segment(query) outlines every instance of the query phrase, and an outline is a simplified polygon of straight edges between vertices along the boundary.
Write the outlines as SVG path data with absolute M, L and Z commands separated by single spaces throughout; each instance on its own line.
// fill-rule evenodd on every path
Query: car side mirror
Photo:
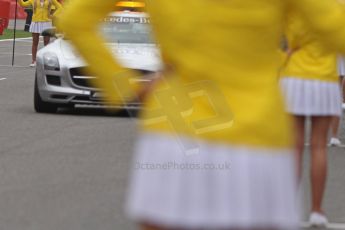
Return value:
M 43 36 L 52 37 L 56 38 L 57 37 L 56 32 L 56 28 L 48 28 L 50 29 L 46 29 L 42 31 L 41 35 Z

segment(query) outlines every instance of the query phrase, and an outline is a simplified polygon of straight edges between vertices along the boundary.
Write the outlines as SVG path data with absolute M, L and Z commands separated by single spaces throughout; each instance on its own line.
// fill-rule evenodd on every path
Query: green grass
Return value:
M 10 39 L 13 38 L 14 30 L 12 29 L 5 29 L 2 35 L 0 35 L 0 40 L 6 39 Z M 28 32 L 21 30 L 16 30 L 16 38 L 22 38 L 31 37 L 31 33 L 29 32 Z

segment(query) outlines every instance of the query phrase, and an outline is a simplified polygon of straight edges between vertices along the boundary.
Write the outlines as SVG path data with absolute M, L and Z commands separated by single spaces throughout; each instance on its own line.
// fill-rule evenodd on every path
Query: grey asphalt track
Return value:
M 11 41 L 0 42 L 0 230 L 132 230 L 136 229 L 135 225 L 125 217 L 123 209 L 133 147 L 137 133 L 135 128 L 137 120 L 133 118 L 109 115 L 100 110 L 92 109 L 65 110 L 53 115 L 35 113 L 33 109 L 33 94 L 34 70 L 28 67 L 31 60 L 30 51 L 31 43 L 29 39 L 17 42 L 15 67 L 9 67 L 11 59 Z M 345 229 L 345 148 L 331 147 L 329 153 L 329 179 L 324 204 L 326 213 L 332 223 L 329 229 Z M 303 182 L 304 198 L 304 220 L 306 220 L 310 201 L 308 177 L 308 155 L 306 155 Z M 341 139 L 345 144 L 345 122 L 343 117 L 343 124 L 341 130 Z

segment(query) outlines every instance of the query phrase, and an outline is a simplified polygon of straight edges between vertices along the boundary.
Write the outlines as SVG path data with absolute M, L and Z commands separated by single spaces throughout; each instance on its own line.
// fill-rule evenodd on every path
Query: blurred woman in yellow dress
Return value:
M 328 34 L 323 40 L 342 52 L 345 52 L 345 26 L 341 22 L 345 20 L 345 13 L 336 0 L 239 0 L 225 1 L 203 0 L 150 0 L 147 4 L 156 38 L 161 48 L 165 67 L 160 78 L 151 88 L 144 99 L 144 109 L 141 114 L 140 135 L 135 154 L 126 210 L 129 216 L 145 229 L 298 229 L 298 211 L 296 205 L 296 181 L 293 132 L 289 115 L 285 112 L 284 103 L 277 80 L 281 59 L 279 47 L 288 10 L 302 11 L 310 25 L 319 35 Z M 99 21 L 109 13 L 116 1 L 73 0 L 61 18 L 60 25 L 88 62 L 90 73 L 101 77 L 96 86 L 102 88 L 110 101 L 118 101 L 145 91 L 129 83 L 134 73 L 128 73 L 120 67 L 104 44 L 104 38 L 97 32 Z

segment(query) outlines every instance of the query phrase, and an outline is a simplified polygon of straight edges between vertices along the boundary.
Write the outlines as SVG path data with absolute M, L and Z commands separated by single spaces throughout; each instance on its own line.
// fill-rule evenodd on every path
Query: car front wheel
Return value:
M 37 79 L 35 79 L 34 94 L 34 107 L 36 112 L 41 113 L 56 113 L 58 109 L 58 106 L 55 104 L 46 102 L 42 100 L 38 90 Z

